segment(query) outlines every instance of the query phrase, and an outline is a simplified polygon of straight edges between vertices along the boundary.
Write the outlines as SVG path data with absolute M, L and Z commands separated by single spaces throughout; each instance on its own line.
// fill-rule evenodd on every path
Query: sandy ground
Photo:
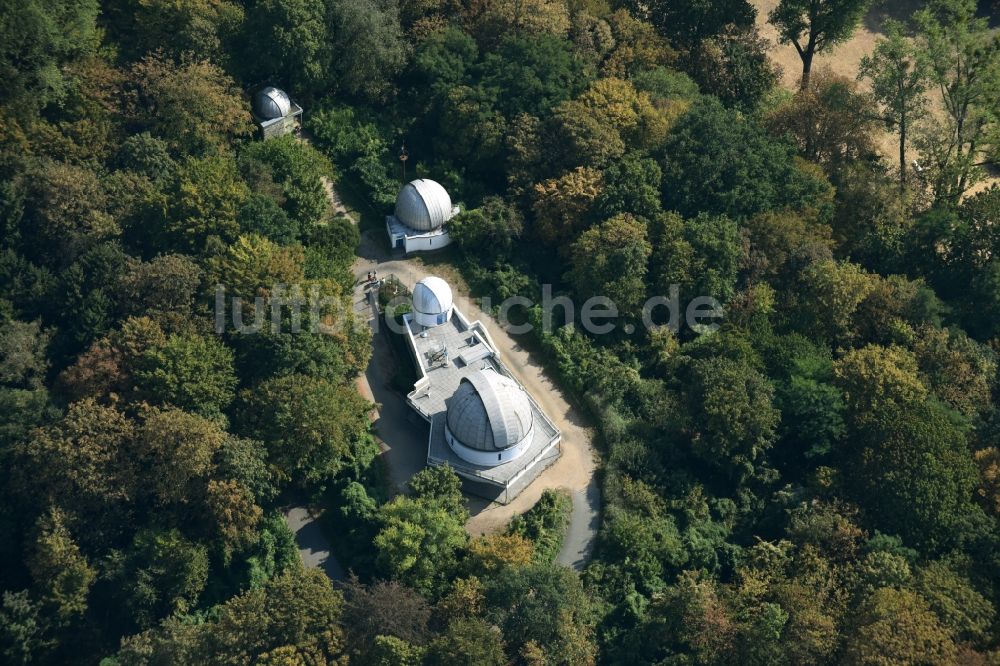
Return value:
M 432 261 L 427 263 L 419 257 L 389 258 L 380 239 L 365 233 L 355 266 L 355 275 L 363 280 L 369 270 L 377 270 L 381 278 L 393 273 L 410 287 L 427 275 L 438 275 L 449 282 L 456 297 L 456 307 L 471 319 L 481 320 L 500 349 L 502 359 L 516 377 L 529 391 L 562 431 L 562 456 L 510 504 L 501 505 L 473 497 L 468 498 L 471 517 L 466 527 L 470 534 L 477 535 L 502 530 L 512 517 L 531 508 L 546 488 L 563 488 L 570 492 L 574 500 L 574 516 L 561 561 L 572 566 L 585 558 L 596 532 L 599 509 L 599 492 L 594 478 L 595 454 L 591 444 L 592 435 L 565 395 L 545 374 L 538 359 L 532 356 L 473 301 L 468 298 L 469 290 L 459 274 L 449 264 Z M 414 422 L 423 422 L 405 404 L 403 397 L 385 386 L 391 375 L 391 357 L 381 344 L 376 344 L 374 357 L 367 376 L 373 393 L 381 404 L 381 417 L 375 428 L 389 449 L 387 456 L 392 481 L 399 487 L 425 464 L 427 427 Z M 355 298 L 356 304 L 364 301 L 360 291 Z

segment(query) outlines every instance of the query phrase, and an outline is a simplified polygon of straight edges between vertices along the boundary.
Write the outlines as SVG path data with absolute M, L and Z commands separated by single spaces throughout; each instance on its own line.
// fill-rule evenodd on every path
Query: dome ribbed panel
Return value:
M 517 444 L 531 433 L 532 419 L 531 406 L 526 394 L 514 381 L 491 370 L 483 370 L 464 378 L 448 403 L 447 425 L 453 436 L 469 448 L 487 451 L 503 450 Z
M 254 109 L 256 114 L 261 118 L 269 120 L 287 116 L 291 110 L 291 100 L 285 92 L 275 87 L 267 87 L 256 94 L 254 100 Z
M 409 183 L 402 188 L 397 197 L 395 212 L 395 217 L 404 224 L 417 231 L 429 231 L 439 228 L 451 217 L 452 205 L 450 197 L 445 189 L 435 181 L 427 179 L 418 179 Z

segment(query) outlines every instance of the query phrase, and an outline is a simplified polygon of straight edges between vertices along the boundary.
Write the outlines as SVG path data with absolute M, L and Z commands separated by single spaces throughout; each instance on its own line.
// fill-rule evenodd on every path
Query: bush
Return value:
M 568 528 L 572 504 L 570 496 L 566 491 L 545 490 L 537 503 L 527 512 L 513 519 L 508 528 L 508 534 L 521 536 L 530 540 L 534 545 L 535 560 L 540 563 L 552 563 L 561 548 Z

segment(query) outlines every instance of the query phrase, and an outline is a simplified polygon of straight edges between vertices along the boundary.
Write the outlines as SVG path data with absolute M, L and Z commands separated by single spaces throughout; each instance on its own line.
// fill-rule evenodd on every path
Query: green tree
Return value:
M 405 64 L 408 54 L 408 45 L 403 36 L 399 20 L 397 3 L 380 0 L 331 0 L 328 4 L 327 24 L 331 40 L 330 49 L 335 56 L 333 60 L 333 70 L 335 83 L 344 91 L 371 101 L 378 101 L 392 96 L 394 92 L 393 80 Z
M 636 153 L 631 153 L 609 165 L 604 171 L 604 189 L 597 202 L 598 215 L 607 218 L 626 213 L 649 219 L 653 218 L 661 211 L 660 190 L 662 179 L 662 171 L 656 161 Z
M 826 180 L 795 159 L 795 150 L 792 145 L 768 136 L 754 120 L 709 98 L 698 102 L 677 121 L 666 142 L 663 165 L 663 194 L 665 206 L 691 218 L 699 213 L 724 214 L 734 218 L 748 217 L 766 210 L 811 208 L 823 210 L 834 193 Z
M 323 179 L 333 176 L 333 167 L 327 159 L 313 147 L 290 136 L 277 139 L 252 143 L 245 147 L 240 156 L 240 168 L 245 177 L 249 174 L 248 181 L 253 185 L 255 180 L 265 179 L 265 173 L 279 187 L 284 209 L 290 217 L 298 222 L 304 230 L 322 221 L 330 207 Z
M 524 225 L 522 216 L 518 208 L 498 197 L 486 197 L 481 207 L 459 213 L 449 221 L 449 235 L 463 251 L 470 255 L 494 261 L 512 256 L 515 244 L 523 232 Z
M 137 316 L 147 314 L 152 317 L 168 318 L 173 317 L 184 319 L 190 317 L 201 282 L 202 269 L 191 257 L 179 254 L 159 255 L 147 262 L 133 260 L 129 262 L 126 273 L 121 277 L 120 284 L 122 291 L 120 302 L 128 315 Z
M 402 581 L 424 594 L 432 594 L 440 590 L 454 568 L 458 551 L 465 546 L 468 538 L 463 527 L 464 521 L 437 502 L 399 496 L 381 508 L 380 517 L 383 527 L 374 539 L 380 568 L 391 577 Z
M 584 590 L 579 579 L 571 570 L 556 566 L 540 565 L 522 569 L 511 569 L 489 581 L 486 592 L 486 618 L 500 627 L 507 645 L 508 654 L 516 654 L 522 650 L 540 649 L 544 654 L 545 663 L 560 664 L 592 664 L 595 660 L 596 650 L 593 634 L 595 618 L 593 601 Z
M 652 248 L 647 237 L 646 224 L 630 215 L 624 214 L 612 218 L 584 232 L 570 247 L 570 270 L 568 277 L 579 297 L 586 298 L 597 296 L 610 299 L 621 312 L 636 316 L 645 300 L 645 279 L 648 261 Z
M 38 0 L 24 2 L 5 0 L 0 12 L 0 74 L 9 87 L 2 106 L 18 116 L 27 117 L 50 101 L 59 98 L 65 89 L 63 65 L 96 49 L 98 42 L 97 19 L 100 5 L 94 0 L 60 0 L 53 2 Z
M 244 20 L 244 8 L 238 3 L 221 0 L 147 0 L 135 6 L 132 24 L 120 27 L 119 38 L 132 45 L 137 56 L 160 50 L 176 57 L 192 54 L 210 58 L 215 62 L 226 63 L 231 38 L 236 34 Z
M 763 461 L 763 457 L 774 441 L 779 414 L 772 404 L 774 389 L 766 377 L 746 363 L 719 357 L 695 360 L 691 365 L 691 378 L 685 392 L 689 413 L 689 424 L 692 449 L 695 456 L 739 479 L 753 475 Z
M 728 107 L 733 107 L 750 112 L 755 110 L 779 82 L 780 73 L 768 55 L 769 43 L 761 37 L 753 22 L 746 26 L 729 25 L 719 34 L 704 40 L 685 57 L 685 69 L 705 92 L 716 96 Z
M 815 53 L 824 52 L 849 39 L 868 9 L 869 0 L 783 0 L 768 14 L 768 20 L 777 29 L 780 39 L 793 45 L 798 53 L 803 65 L 801 84 L 802 91 L 809 88 L 812 63 Z
M 502 639 L 499 633 L 483 619 L 475 617 L 458 618 L 450 622 L 444 632 L 433 640 L 428 648 L 427 663 L 433 666 L 462 666 L 472 663 L 488 666 L 501 666 L 508 662 L 504 653 Z
M 137 533 L 129 549 L 124 554 L 112 554 L 108 566 L 108 575 L 115 584 L 116 592 L 121 595 L 122 607 L 117 611 L 139 628 L 148 628 L 161 619 L 173 613 L 185 613 L 194 609 L 207 583 L 209 574 L 209 558 L 205 547 L 186 538 L 176 529 L 165 530 L 145 529 Z
M 46 622 L 41 603 L 31 598 L 27 590 L 17 592 L 4 591 L 0 603 L 0 653 L 7 662 L 13 664 L 28 664 L 37 659 L 44 658 L 55 642 L 45 634 Z
M 320 93 L 332 82 L 334 53 L 325 11 L 327 3 L 318 3 L 305 0 L 263 0 L 254 5 L 243 28 L 247 46 L 242 66 L 255 77 L 276 82 L 299 94 L 310 96 Z
M 197 335 L 171 335 L 164 342 L 145 351 L 133 375 L 141 393 L 157 403 L 168 404 L 211 418 L 219 418 L 232 401 L 237 381 L 233 369 L 233 352 L 216 339 Z
M 990 630 L 996 614 L 993 605 L 978 591 L 969 580 L 944 561 L 934 561 L 918 570 L 916 578 L 916 589 L 927 602 L 956 642 L 963 641 L 972 641 L 979 644 L 988 639 Z
M 182 624 L 172 618 L 156 629 L 123 640 L 117 659 L 124 665 L 170 662 L 207 663 L 228 663 L 295 664 L 314 659 L 319 663 L 329 663 L 343 656 L 344 638 L 339 624 L 343 611 L 343 599 L 320 570 L 296 568 L 225 602 L 219 607 L 217 617 L 200 625 Z
M 703 40 L 722 33 L 729 24 L 744 28 L 753 25 L 756 14 L 755 8 L 745 0 L 730 0 L 718 3 L 701 3 L 690 0 L 654 0 L 650 2 L 641 2 L 637 0 L 629 0 L 625 4 L 634 15 L 644 18 L 653 24 L 657 30 L 676 46 L 682 48 L 690 48 L 697 45 Z
M 353 385 L 336 384 L 320 378 L 297 375 L 288 375 L 267 380 L 241 395 L 240 424 L 243 432 L 263 440 L 268 448 L 270 461 L 283 481 L 293 480 L 298 486 L 325 482 L 344 470 L 363 470 L 370 464 L 378 450 L 368 435 L 368 412 L 371 406 L 358 394 Z
M 889 19 L 883 26 L 884 37 L 879 39 L 872 54 L 863 57 L 859 70 L 859 77 L 870 79 L 875 100 L 882 107 L 886 124 L 895 129 L 899 136 L 899 151 L 900 189 L 906 189 L 906 147 L 913 127 L 926 113 L 926 101 L 925 94 L 928 88 L 929 66 L 925 53 L 904 36 L 902 23 Z
M 250 194 L 249 188 L 239 175 L 235 161 L 229 156 L 218 155 L 199 159 L 192 158 L 183 163 L 176 179 L 168 188 L 169 203 L 165 203 L 167 219 L 160 238 L 156 233 L 140 229 L 135 234 L 153 245 L 153 249 L 175 250 L 201 252 L 205 250 L 205 242 L 211 237 L 217 237 L 228 243 L 237 237 L 239 230 L 237 219 L 238 212 Z
M 409 480 L 408 485 L 415 498 L 431 503 L 436 503 L 446 510 L 450 514 L 463 521 L 467 519 L 468 515 L 461 489 L 461 480 L 447 464 L 427 467 L 419 471 Z
M 482 71 L 481 79 L 483 87 L 495 91 L 500 110 L 510 119 L 520 113 L 525 112 L 535 115 L 544 115 L 557 104 L 579 94 L 587 83 L 583 63 L 574 55 L 570 43 L 553 35 L 543 35 L 533 36 L 508 35 L 497 49 L 484 57 L 481 67 Z
M 882 530 L 902 536 L 906 543 L 914 545 L 926 553 L 938 553 L 960 544 L 979 529 L 978 525 L 985 517 L 972 500 L 977 483 L 977 471 L 968 447 L 965 429 L 951 412 L 938 403 L 926 401 L 908 405 L 885 405 L 858 432 L 860 445 L 853 462 L 855 483 L 859 496 Z
M 922 49 L 929 64 L 931 83 L 938 88 L 944 103 L 946 117 L 932 123 L 918 139 L 918 149 L 930 172 L 928 176 L 938 201 L 954 204 L 981 176 L 979 161 L 983 152 L 988 151 L 995 141 L 999 108 L 997 102 L 1000 91 L 1000 49 L 985 19 L 976 17 L 976 3 L 971 0 L 943 0 L 931 4 L 915 15 Z

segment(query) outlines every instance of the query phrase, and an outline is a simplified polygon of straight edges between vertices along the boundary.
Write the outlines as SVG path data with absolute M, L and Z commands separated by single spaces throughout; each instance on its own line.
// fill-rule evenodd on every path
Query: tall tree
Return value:
M 783 0 L 770 12 L 768 18 L 778 31 L 781 40 L 791 43 L 798 53 L 803 65 L 801 83 L 801 90 L 808 89 L 813 59 L 816 53 L 825 51 L 849 39 L 867 10 L 870 0 Z
M 899 148 L 900 190 L 906 189 L 906 148 L 912 126 L 925 114 L 929 69 L 925 51 L 917 48 L 903 33 L 903 25 L 896 21 L 887 19 L 883 29 L 886 37 L 879 39 L 872 54 L 862 58 L 858 77 L 870 79 L 874 98 L 883 108 L 885 121 L 888 126 L 894 127 L 899 136 Z
M 1000 113 L 1000 44 L 984 19 L 976 17 L 976 2 L 972 0 L 937 0 L 916 14 L 920 37 L 929 64 L 931 80 L 940 92 L 946 113 L 944 119 L 933 122 L 919 138 L 919 150 L 930 171 L 929 180 L 939 201 L 951 204 L 957 203 L 966 190 L 981 177 L 981 158 L 994 142 Z

